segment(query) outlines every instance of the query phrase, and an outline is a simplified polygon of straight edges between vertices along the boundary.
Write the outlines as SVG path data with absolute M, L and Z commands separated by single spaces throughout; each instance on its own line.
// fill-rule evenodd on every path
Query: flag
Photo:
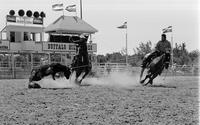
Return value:
M 70 12 L 76 12 L 76 5 L 70 5 L 66 7 L 65 10 L 69 11 Z
M 63 4 L 54 4 L 53 6 L 52 4 L 52 9 L 55 11 L 62 11 L 63 9 Z
M 172 32 L 172 26 L 170 26 L 168 27 L 163 29 L 163 33 L 164 33 Z
M 124 24 L 116 28 L 125 29 L 127 28 L 127 22 L 124 22 Z

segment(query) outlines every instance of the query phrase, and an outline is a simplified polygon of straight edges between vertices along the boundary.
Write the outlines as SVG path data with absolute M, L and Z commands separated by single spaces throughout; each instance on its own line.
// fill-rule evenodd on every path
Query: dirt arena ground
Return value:
M 37 125 L 55 125 L 59 124 L 79 125 L 85 124 L 86 125 L 92 124 L 97 125 L 105 125 L 109 124 L 114 125 L 130 125 L 134 124 L 141 125 L 152 125 L 156 124 L 163 125 L 198 125 L 199 121 L 198 110 L 199 112 L 198 87 L 198 77 L 177 76 L 179 77 L 172 76 L 174 77 L 168 77 L 163 81 L 158 81 L 151 87 L 142 87 L 139 83 L 129 84 L 129 86 L 120 86 L 114 84 L 110 85 L 106 85 L 96 84 L 88 86 L 89 85 L 67 89 L 27 89 L 27 79 L 9 80 L 0 80 L 0 124 L 9 125 L 15 125 L 17 124 L 22 125 L 26 124 Z

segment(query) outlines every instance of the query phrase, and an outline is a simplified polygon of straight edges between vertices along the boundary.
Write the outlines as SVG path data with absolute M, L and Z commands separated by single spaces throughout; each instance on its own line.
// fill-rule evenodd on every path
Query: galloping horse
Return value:
M 82 80 L 90 73 L 92 66 L 89 60 L 88 56 L 87 43 L 87 39 L 88 37 L 87 36 L 83 38 L 79 38 L 81 39 L 77 42 L 76 43 L 78 44 L 77 49 L 77 54 L 78 55 L 74 56 L 74 58 L 71 65 L 72 73 L 72 75 L 74 71 L 76 73 L 75 78 L 76 76 L 75 81 L 76 83 L 81 84 Z M 78 79 L 80 75 L 81 77 L 81 78 L 79 81 Z
M 155 58 L 147 65 L 146 70 L 147 70 L 147 74 L 144 79 L 139 82 L 144 85 L 151 84 L 152 86 L 153 82 L 153 79 L 157 77 L 157 76 L 161 74 L 165 66 L 165 64 L 166 58 L 168 53 L 163 53 L 163 54 Z M 142 78 L 143 74 L 141 71 L 140 78 L 140 79 Z M 145 84 L 146 79 L 148 79 L 149 77 L 149 79 Z

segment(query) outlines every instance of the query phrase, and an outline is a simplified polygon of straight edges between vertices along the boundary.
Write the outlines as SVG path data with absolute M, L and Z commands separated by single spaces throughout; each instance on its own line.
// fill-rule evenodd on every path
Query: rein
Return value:
M 88 67 L 90 65 L 82 65 L 82 66 L 70 67 L 71 69 L 75 69 L 84 67 Z

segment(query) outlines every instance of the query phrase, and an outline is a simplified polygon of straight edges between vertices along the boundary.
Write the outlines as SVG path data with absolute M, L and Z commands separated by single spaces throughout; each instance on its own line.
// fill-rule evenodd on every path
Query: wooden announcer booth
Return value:
M 23 10 L 18 11 L 19 16 L 15 16 L 12 12 L 14 11 L 12 9 L 9 15 L 6 16 L 6 26 L 1 30 L 0 51 L 0 78 L 27 78 L 30 74 L 30 70 L 35 67 L 45 64 L 56 62 L 61 63 L 66 65 L 70 65 L 74 55 L 76 54 L 76 43 L 80 38 L 81 34 L 88 38 L 88 52 L 90 61 L 95 62 L 95 52 L 97 52 L 97 44 L 91 41 L 91 35 L 98 31 L 83 20 L 78 17 L 74 16 L 61 16 L 51 24 L 44 28 L 44 21 L 45 15 L 42 11 L 41 13 L 37 12 L 33 12 L 27 11 L 25 17 Z M 47 40 L 44 40 L 45 36 Z

